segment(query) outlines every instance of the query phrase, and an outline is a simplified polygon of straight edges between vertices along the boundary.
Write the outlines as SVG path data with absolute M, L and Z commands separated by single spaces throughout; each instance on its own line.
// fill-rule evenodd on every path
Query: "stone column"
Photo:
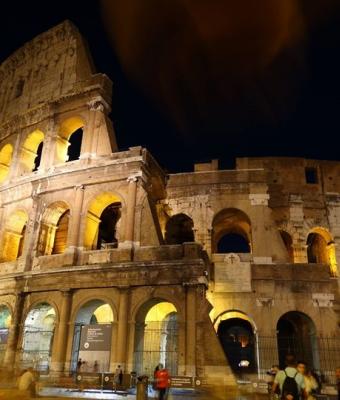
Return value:
M 129 289 L 121 289 L 120 294 L 119 306 L 118 317 L 118 327 L 117 332 L 115 356 L 116 364 L 122 365 L 121 366 L 124 371 L 127 358 L 127 346 L 128 324 L 128 309 L 129 293 Z
M 136 201 L 137 187 L 137 183 L 138 179 L 137 176 L 131 176 L 127 178 L 128 184 L 128 191 L 127 208 L 125 226 L 126 226 L 125 237 L 125 244 L 132 245 L 134 238 L 135 213 Z
M 61 298 L 59 321 L 56 327 L 55 334 L 55 338 L 53 346 L 53 350 L 51 360 L 51 367 L 52 371 L 57 372 L 63 372 L 65 366 L 67 345 L 68 338 L 69 324 L 70 313 L 71 309 L 72 295 L 71 291 L 62 291 L 61 294 L 62 300 Z
M 55 126 L 54 119 L 50 117 L 47 128 L 47 132 L 44 138 L 41 159 L 40 163 L 39 170 L 46 170 L 48 169 L 53 165 L 55 161 L 56 149 L 56 144 L 57 132 L 55 132 Z
M 196 286 L 188 286 L 186 296 L 186 364 L 186 375 L 191 376 L 195 376 L 196 372 Z
M 306 242 L 298 241 L 297 242 L 293 242 L 293 245 L 294 263 L 306 263 L 308 262 L 307 253 L 307 248 L 308 246 L 304 243 Z
M 13 312 L 11 325 L 9 331 L 6 349 L 3 364 L 6 369 L 10 371 L 13 371 L 15 365 L 16 353 L 18 346 L 18 342 L 20 331 L 20 329 L 23 312 L 25 297 L 23 293 L 18 293 L 17 296 L 15 306 Z
M 80 242 L 80 236 L 81 222 L 84 194 L 85 190 L 83 185 L 79 185 L 74 187 L 74 204 L 72 212 L 72 216 L 69 227 L 68 232 L 68 248 L 75 248 L 79 246 Z

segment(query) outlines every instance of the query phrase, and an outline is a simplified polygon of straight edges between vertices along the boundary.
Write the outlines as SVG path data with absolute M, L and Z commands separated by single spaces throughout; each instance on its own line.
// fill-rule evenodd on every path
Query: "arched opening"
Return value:
M 22 174 L 34 171 L 36 171 L 40 165 L 42 151 L 43 147 L 44 134 L 41 130 L 36 130 L 29 134 L 24 142 L 21 150 L 20 161 L 20 168 Z
M 110 248 L 114 248 L 118 246 L 119 238 L 119 226 L 121 214 L 121 201 L 119 197 L 111 193 L 102 193 L 93 200 L 90 205 L 87 213 L 84 240 L 84 247 L 89 250 L 105 249 Z
M 112 324 L 114 320 L 113 312 L 110 305 L 101 300 L 95 299 L 85 303 L 79 310 L 75 322 L 72 352 L 71 370 L 76 372 L 78 360 L 81 360 L 83 364 L 81 368 L 82 372 L 104 372 L 109 371 L 110 363 L 112 332 Z M 98 367 L 95 367 L 95 362 Z
M 241 210 L 231 208 L 229 209 L 225 209 L 221 211 L 214 217 L 212 227 L 212 253 L 251 253 L 251 225 L 249 217 Z
M 121 203 L 117 202 L 111 204 L 104 209 L 100 217 L 100 221 L 98 229 L 98 234 L 97 249 L 116 248 L 118 245 L 118 240 L 116 236 L 116 226 L 121 214 L 120 210 L 121 208 Z
M 282 230 L 280 230 L 280 235 L 282 240 L 284 244 L 288 254 L 288 258 L 290 263 L 294 263 L 294 258 L 293 243 L 291 235 L 287 232 Z
M 24 326 L 22 351 L 22 367 L 28 366 L 32 366 L 36 369 L 42 371 L 48 371 L 49 369 L 54 331 L 56 320 L 56 314 L 54 309 L 49 303 L 44 302 L 34 306 L 29 312 L 26 318 Z
M 243 236 L 239 234 L 235 233 L 227 233 L 221 237 L 217 244 L 217 253 L 250 253 L 250 247 L 247 239 Z
M 285 358 L 287 354 L 291 354 L 295 356 L 296 360 L 302 360 L 306 362 L 309 368 L 313 368 L 319 370 L 319 356 L 317 344 L 316 330 L 313 321 L 306 315 L 300 312 L 292 311 L 285 314 L 278 320 L 277 327 L 277 339 L 280 368 L 284 368 Z
M 71 161 L 78 160 L 80 156 L 83 132 L 84 122 L 81 118 L 77 117 L 72 117 L 64 121 L 60 126 L 59 133 L 57 139 L 57 143 L 56 154 L 57 162 L 62 162 L 60 163 Z
M 28 219 L 27 213 L 22 210 L 15 210 L 9 217 L 6 223 L 3 240 L 2 257 L 2 261 L 14 261 L 22 255 L 24 245 L 26 226 Z
M 7 177 L 8 175 L 13 153 L 13 148 L 11 144 L 5 144 L 0 151 L 0 183 L 4 181 Z
M 69 138 L 69 144 L 67 156 L 68 157 L 67 162 L 78 160 L 80 156 L 81 150 L 81 146 L 83 134 L 83 130 L 84 129 L 80 128 L 73 132 Z
M 220 319 L 217 330 L 217 334 L 225 354 L 233 371 L 238 374 L 249 373 L 255 373 L 257 368 L 256 353 L 256 339 L 253 326 L 247 316 L 242 313 L 235 311 L 231 311 L 223 314 Z
M 191 218 L 186 215 L 181 213 L 176 215 L 172 217 L 168 220 L 166 225 L 165 240 L 166 244 L 171 245 L 178 244 L 182 244 L 185 242 L 193 242 L 195 241 L 193 229 L 193 222 Z
M 136 321 L 134 355 L 134 370 L 139 374 L 146 374 L 153 377 L 154 368 L 161 363 L 168 369 L 171 375 L 177 375 L 178 365 L 178 323 L 177 310 L 173 304 L 165 301 L 153 299 L 143 305 L 137 314 Z
M 41 224 L 38 245 L 38 255 L 62 254 L 66 249 L 67 245 L 68 227 L 69 225 L 70 211 L 67 204 L 61 201 L 52 204 L 45 210 Z
M 324 228 L 316 227 L 308 234 L 307 241 L 307 253 L 308 263 L 316 263 L 325 264 L 330 267 L 330 272 L 332 276 L 337 276 L 337 266 L 335 248 L 335 244 L 333 239 L 329 232 Z
M 11 315 L 10 311 L 8 307 L 4 305 L 0 305 L 0 365 L 3 362 L 7 346 L 7 343 L 9 330 L 11 323 Z

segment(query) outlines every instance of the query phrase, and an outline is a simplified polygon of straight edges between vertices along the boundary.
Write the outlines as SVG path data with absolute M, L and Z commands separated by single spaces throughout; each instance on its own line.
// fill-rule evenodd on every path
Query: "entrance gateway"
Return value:
M 71 371 L 76 372 L 78 361 L 82 360 L 81 368 L 81 372 L 108 372 L 110 368 L 110 360 L 112 333 L 113 313 L 110 305 L 100 300 L 91 300 L 81 307 L 77 314 L 73 338 L 73 343 L 71 367 Z

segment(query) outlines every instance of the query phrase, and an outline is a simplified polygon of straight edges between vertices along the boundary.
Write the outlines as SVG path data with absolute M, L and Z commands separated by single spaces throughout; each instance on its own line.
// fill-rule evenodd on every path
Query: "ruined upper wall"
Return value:
M 38 36 L 20 48 L 1 64 L 0 69 L 0 125 L 14 117 L 20 115 L 45 103 L 49 103 L 63 97 L 81 92 L 85 85 L 85 81 L 89 80 L 94 72 L 90 56 L 87 51 L 83 40 L 77 28 L 70 21 L 66 21 Z

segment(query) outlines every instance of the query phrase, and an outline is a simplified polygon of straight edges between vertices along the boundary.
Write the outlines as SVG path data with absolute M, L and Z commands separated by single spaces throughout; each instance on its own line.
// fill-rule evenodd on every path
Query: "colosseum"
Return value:
M 219 170 L 217 160 L 193 165 L 193 172 L 167 174 L 147 149 L 140 147 L 119 151 L 109 116 L 113 84 L 106 75 L 95 72 L 87 47 L 76 27 L 66 21 L 28 42 L 0 65 L 0 357 L 3 367 L 10 369 L 31 365 L 47 374 L 67 374 L 75 371 L 80 357 L 86 370 L 113 371 L 119 363 L 126 371 L 151 375 L 157 363 L 164 362 L 172 375 L 198 377 L 232 386 L 240 376 L 259 381 L 273 364 L 282 364 L 288 351 L 305 360 L 330 383 L 334 382 L 334 369 L 340 362 L 339 322 L 340 318 L 339 280 L 340 240 L 340 162 L 290 158 L 238 158 L 234 170 Z

